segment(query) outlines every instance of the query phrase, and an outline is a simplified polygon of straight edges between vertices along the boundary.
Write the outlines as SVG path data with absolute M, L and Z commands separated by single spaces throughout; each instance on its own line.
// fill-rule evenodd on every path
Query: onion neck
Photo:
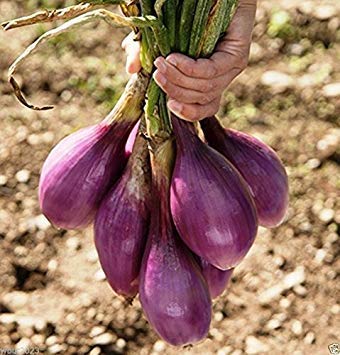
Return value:
M 172 118 L 173 127 L 176 138 L 176 141 L 177 145 L 181 151 L 187 151 L 191 149 L 193 149 L 193 145 L 195 141 L 195 140 L 199 139 L 197 136 L 194 124 L 190 122 L 180 119 L 177 117 L 173 115 Z

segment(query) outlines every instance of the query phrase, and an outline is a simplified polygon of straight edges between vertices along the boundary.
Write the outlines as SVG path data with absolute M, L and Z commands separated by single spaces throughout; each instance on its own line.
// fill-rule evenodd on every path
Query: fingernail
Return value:
M 155 63 L 155 65 L 160 71 L 165 72 L 166 70 L 166 64 L 164 63 L 164 59 L 162 58 L 157 58 L 154 63 Z
M 172 112 L 176 113 L 180 113 L 182 111 L 183 107 L 183 105 L 177 101 L 173 100 L 169 100 L 168 103 L 168 107 Z
M 177 60 L 172 56 L 171 56 L 166 59 L 167 61 L 168 62 L 173 65 L 176 66 L 177 64 Z
M 157 83 L 161 85 L 164 85 L 166 82 L 167 81 L 164 75 L 162 75 L 157 69 L 153 75 L 153 77 L 156 82 Z

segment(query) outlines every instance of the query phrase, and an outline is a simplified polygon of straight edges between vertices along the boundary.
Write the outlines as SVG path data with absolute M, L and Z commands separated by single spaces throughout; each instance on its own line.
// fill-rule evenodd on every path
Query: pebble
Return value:
M 124 339 L 120 338 L 116 341 L 116 346 L 120 349 L 124 349 L 122 348 L 126 347 L 126 341 Z
M 49 353 L 53 354 L 64 353 L 66 349 L 65 345 L 59 344 L 53 344 L 55 345 L 49 346 L 48 351 L 49 349 Z
M 294 81 L 292 77 L 284 73 L 276 71 L 267 71 L 262 75 L 261 80 L 261 82 L 263 85 L 271 87 L 274 91 L 276 93 L 281 93 L 283 92 L 294 85 Z
M 214 315 L 214 320 L 218 322 L 222 321 L 224 317 L 223 313 L 221 312 L 216 312 Z
M 47 269 L 51 272 L 55 272 L 57 270 L 58 264 L 57 260 L 53 259 L 52 259 L 48 262 Z
M 322 222 L 326 223 L 330 223 L 333 219 L 335 215 L 335 211 L 329 208 L 324 208 L 319 212 L 318 217 Z
M 45 342 L 46 345 L 50 347 L 51 346 L 56 344 L 60 341 L 59 340 L 56 336 L 51 336 L 47 338 Z
M 281 307 L 286 309 L 290 307 L 291 305 L 291 301 L 287 298 L 283 298 L 279 301 L 281 302 L 279 303 Z
M 324 260 L 327 253 L 324 249 L 318 249 L 316 252 L 315 257 L 314 259 L 316 263 L 321 264 Z
M 307 161 L 305 165 L 310 169 L 312 170 L 316 169 L 320 166 L 321 162 L 320 160 L 316 158 L 312 158 Z
M 32 336 L 31 339 L 34 345 L 38 346 L 42 346 L 44 344 L 45 338 L 42 334 L 36 334 Z
M 335 97 L 340 96 L 340 82 L 336 83 L 331 83 L 326 85 L 322 88 L 322 92 L 323 96 L 330 98 L 331 98 Z
M 47 218 L 42 214 L 38 215 L 39 216 L 34 217 L 34 224 L 39 230 L 44 231 L 48 230 L 51 226 L 51 224 Z
M 278 298 L 280 294 L 284 291 L 292 288 L 304 282 L 305 280 L 305 271 L 303 266 L 298 266 L 294 271 L 284 277 L 282 281 L 270 288 L 262 292 L 259 296 L 259 302 L 262 304 L 266 304 Z
M 91 263 L 96 263 L 98 260 L 98 254 L 96 250 L 97 249 L 93 249 L 89 251 L 86 256 L 87 261 L 89 261 Z
M 0 186 L 2 186 L 6 185 L 7 181 L 8 183 L 8 178 L 4 175 L 0 175 Z
M 29 296 L 24 292 L 20 291 L 14 291 L 4 295 L 3 300 L 4 304 L 10 308 L 10 309 L 15 311 L 22 308 L 27 304 Z
M 30 171 L 24 169 L 19 171 L 18 171 L 15 176 L 16 180 L 20 183 L 27 183 L 29 181 L 30 177 Z
M 32 134 L 27 137 L 27 141 L 29 145 L 34 146 L 40 144 L 40 137 L 36 134 Z
M 335 315 L 339 314 L 340 312 L 340 305 L 338 304 L 336 304 L 332 306 L 331 309 L 331 313 Z
M 305 287 L 301 285 L 298 285 L 293 287 L 293 291 L 296 292 L 294 293 L 302 297 L 306 296 L 308 292 L 306 288 Z
M 102 281 L 106 280 L 106 276 L 103 270 L 102 269 L 98 269 L 95 273 L 94 275 L 94 279 L 97 281 Z
M 280 328 L 282 324 L 282 322 L 278 319 L 270 319 L 266 325 L 266 328 L 270 330 L 274 330 Z
M 112 334 L 108 333 L 105 333 L 98 336 L 93 339 L 93 345 L 106 345 L 111 344 L 114 340 L 114 338 Z
M 335 6 L 327 5 L 319 5 L 321 6 L 316 6 L 313 11 L 313 16 L 319 20 L 327 20 L 333 17 L 337 14 L 337 10 L 336 10 Z
M 217 351 L 217 355 L 230 355 L 232 351 L 233 350 L 231 346 L 227 346 L 223 347 Z
M 30 339 L 26 338 L 21 338 L 17 344 L 15 346 L 16 351 L 15 353 L 19 355 L 23 355 L 23 354 L 27 353 L 27 352 L 32 345 L 32 343 Z
M 304 338 L 304 343 L 308 345 L 313 344 L 315 340 L 315 334 L 312 332 L 308 332 Z
M 269 346 L 253 336 L 248 336 L 246 339 L 246 348 L 245 350 L 247 354 L 261 354 L 265 353 L 269 351 Z
M 89 355 L 99 355 L 101 354 L 101 350 L 100 347 L 96 347 L 94 348 L 90 351 Z
M 81 245 L 79 239 L 80 238 L 75 237 L 71 237 L 66 240 L 66 245 L 70 251 L 75 251 L 79 249 L 80 249 Z
M 92 328 L 89 335 L 90 335 L 91 339 L 92 338 L 99 336 L 99 335 L 104 333 L 106 329 L 105 327 L 101 326 L 96 326 Z
M 158 340 L 154 343 L 153 348 L 153 350 L 157 352 L 161 352 L 164 351 L 166 346 L 164 342 L 160 340 Z
M 250 62 L 254 63 L 259 61 L 263 58 L 264 54 L 264 50 L 262 46 L 255 42 L 254 42 L 251 44 L 249 58 Z
M 302 334 L 303 332 L 303 328 L 302 323 L 298 320 L 293 320 L 291 327 L 291 329 L 294 334 L 298 336 Z

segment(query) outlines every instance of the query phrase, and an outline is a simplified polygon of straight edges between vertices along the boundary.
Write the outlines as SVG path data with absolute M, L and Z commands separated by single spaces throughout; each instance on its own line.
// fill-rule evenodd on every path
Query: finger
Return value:
M 191 122 L 198 121 L 202 119 L 216 114 L 219 108 L 220 97 L 209 104 L 205 105 L 195 104 L 187 104 L 181 103 L 175 100 L 168 100 L 168 107 L 170 111 L 180 118 Z
M 169 81 L 163 74 L 156 70 L 153 75 L 154 79 L 158 85 L 162 88 L 162 90 L 166 92 L 170 99 L 173 99 L 177 101 L 182 103 L 193 104 L 197 103 L 200 104 L 207 104 L 215 100 L 216 98 L 221 96 L 221 91 L 212 91 L 208 93 L 203 93 L 195 90 L 187 89 L 178 86 Z
M 198 59 L 196 60 L 182 54 L 178 53 L 173 53 L 168 56 L 165 60 L 174 66 L 185 75 L 194 78 L 211 79 L 217 76 L 221 75 L 221 68 L 217 68 L 215 63 L 210 59 Z
M 213 91 L 223 90 L 226 85 L 226 76 L 221 76 L 211 79 L 205 79 L 190 77 L 186 75 L 162 57 L 158 57 L 155 61 L 155 65 L 161 74 L 166 77 L 166 79 L 173 83 L 175 85 L 186 89 L 198 91 L 204 93 L 209 93 Z
M 123 41 L 122 43 L 122 47 L 125 51 L 127 56 L 126 63 L 126 70 L 129 74 L 133 74 L 139 72 L 141 68 L 140 55 L 140 42 L 135 40 L 134 39 L 134 33 L 132 33 L 126 37 Z

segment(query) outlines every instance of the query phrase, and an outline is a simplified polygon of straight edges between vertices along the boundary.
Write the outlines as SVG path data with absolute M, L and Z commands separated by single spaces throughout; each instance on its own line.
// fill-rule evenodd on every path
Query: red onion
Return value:
M 282 221 L 287 211 L 289 195 L 288 188 L 288 179 L 283 165 L 276 153 L 268 146 L 258 139 L 247 134 L 230 129 L 224 129 L 215 117 L 211 117 L 203 120 L 201 123 L 205 136 L 209 144 L 215 149 L 224 155 L 237 169 L 246 181 L 254 198 L 259 220 L 259 224 L 268 227 L 278 226 Z
M 130 131 L 142 113 L 145 91 L 148 80 L 140 74 L 131 79 L 122 96 L 113 110 L 105 120 L 97 125 L 85 128 L 63 139 L 50 153 L 43 166 L 39 186 L 39 197 L 41 209 L 47 218 L 56 226 L 69 229 L 81 228 L 92 222 L 95 213 L 104 195 L 120 175 L 126 163 L 124 147 Z
M 202 273 L 208 285 L 210 293 L 212 299 L 214 299 L 221 295 L 225 291 L 233 273 L 234 269 L 222 270 L 219 269 L 210 264 L 206 261 L 200 257 L 200 264 L 202 271 Z
M 98 253 L 100 262 L 108 281 L 115 292 L 128 298 L 134 297 L 138 291 L 138 278 L 149 225 L 149 214 L 151 197 L 150 186 L 149 153 L 146 142 L 141 136 L 138 136 L 135 143 L 132 154 L 130 158 L 127 166 L 122 176 L 113 188 L 109 192 L 101 204 L 96 216 L 94 225 L 95 235 L 95 243 Z
M 172 149 L 172 142 L 167 141 L 157 153 L 157 163 L 153 160 L 153 168 L 154 204 L 151 217 L 151 223 L 146 250 L 143 259 L 140 277 L 140 301 L 150 323 L 161 337 L 170 344 L 178 346 L 194 343 L 202 339 L 207 335 L 211 319 L 211 301 L 207 285 L 193 256 L 182 242 L 176 232 L 172 223 L 169 208 L 169 196 L 170 174 L 167 167 L 162 171 L 159 166 L 169 165 L 169 153 Z M 154 167 L 158 164 L 158 168 Z
M 177 157 L 171 184 L 171 210 L 174 222 L 179 234 L 192 251 L 213 265 L 223 270 L 236 266 L 244 257 L 253 243 L 257 232 L 257 218 L 254 203 L 247 187 L 243 179 L 232 165 L 220 154 L 199 139 L 196 135 L 192 124 L 173 117 L 173 125 L 177 140 Z

